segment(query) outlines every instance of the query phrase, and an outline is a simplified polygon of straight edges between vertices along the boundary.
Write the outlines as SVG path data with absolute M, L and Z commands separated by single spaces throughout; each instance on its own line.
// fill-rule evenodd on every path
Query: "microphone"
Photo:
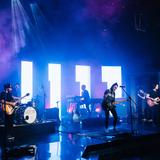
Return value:
M 125 88 L 125 87 L 126 86 L 122 85 L 118 87 Z

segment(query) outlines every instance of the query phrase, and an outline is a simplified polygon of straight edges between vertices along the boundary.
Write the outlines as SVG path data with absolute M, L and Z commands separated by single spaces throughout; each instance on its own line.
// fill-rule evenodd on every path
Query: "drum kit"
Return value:
M 37 107 L 36 100 L 32 99 L 32 100 L 25 104 L 20 104 L 15 111 L 14 116 L 14 123 L 17 124 L 32 124 L 37 122 L 38 120 L 38 115 L 37 111 L 38 113 Z

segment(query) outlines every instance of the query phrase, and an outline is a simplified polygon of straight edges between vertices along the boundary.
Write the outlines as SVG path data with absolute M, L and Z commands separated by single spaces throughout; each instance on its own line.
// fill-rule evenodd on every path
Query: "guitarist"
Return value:
M 155 124 L 156 124 L 160 123 L 159 117 L 160 115 L 160 96 L 159 89 L 159 85 L 160 84 L 157 83 L 153 84 L 153 89 L 149 92 L 151 93 L 147 94 L 146 98 L 147 100 L 148 108 L 150 109 L 151 113 L 153 119 L 152 119 Z
M 115 105 L 113 104 L 115 101 L 115 92 L 118 87 L 118 85 L 119 84 L 115 83 L 111 86 L 111 88 L 106 90 L 104 93 L 104 95 L 102 103 L 102 109 L 104 110 L 105 114 L 105 131 L 108 132 L 107 130 L 108 128 L 109 115 L 109 111 L 111 112 L 114 118 L 114 120 L 113 124 L 114 130 L 116 130 L 116 126 L 118 118 L 117 113 L 115 107 Z
M 14 97 L 12 95 L 12 85 L 10 83 L 6 83 L 5 85 L 4 83 L 4 92 L 3 90 L 0 94 L 0 98 L 1 106 L 5 108 L 2 109 L 5 111 L 6 104 L 10 102 L 14 102 Z M 6 111 L 5 114 L 5 126 L 6 128 L 7 138 L 12 138 L 11 133 L 13 126 L 13 114 L 10 115 L 6 114 Z

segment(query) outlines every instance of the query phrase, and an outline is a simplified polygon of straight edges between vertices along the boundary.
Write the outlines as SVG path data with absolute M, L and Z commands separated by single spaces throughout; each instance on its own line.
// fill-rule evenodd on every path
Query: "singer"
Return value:
M 116 106 L 114 105 L 115 99 L 115 92 L 118 87 L 118 85 L 119 84 L 115 83 L 111 86 L 111 88 L 106 90 L 104 93 L 104 95 L 102 103 L 102 109 L 104 110 L 105 114 L 105 131 L 108 132 L 108 127 L 109 115 L 109 111 L 111 112 L 114 118 L 113 126 L 114 126 L 113 130 L 116 130 L 116 126 L 118 118 L 117 113 L 115 108 Z

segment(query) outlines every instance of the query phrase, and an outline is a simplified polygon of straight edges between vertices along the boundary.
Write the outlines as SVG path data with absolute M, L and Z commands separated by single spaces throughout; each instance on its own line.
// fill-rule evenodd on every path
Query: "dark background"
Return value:
M 29 25 L 30 30 L 28 32 L 25 27 L 23 28 L 25 36 L 25 45 L 17 51 L 9 51 L 7 50 L 13 42 L 12 34 L 13 30 L 12 22 L 13 18 L 12 12 L 14 8 L 11 4 L 12 0 L 1 0 L 0 5 L 0 10 L 1 20 L 0 31 L 1 35 L 0 39 L 1 43 L 0 51 L 1 61 L 1 76 L 0 80 L 4 80 L 10 75 L 20 76 L 16 69 L 19 68 L 20 60 L 30 60 L 39 65 L 44 67 L 50 62 L 63 64 L 70 63 L 74 65 L 77 64 L 93 65 L 122 66 L 124 72 L 128 74 L 158 72 L 160 68 L 159 62 L 160 40 L 160 6 L 158 0 L 136 0 L 132 1 L 126 0 L 48 0 L 17 0 L 23 9 L 23 13 L 25 13 L 25 21 L 22 17 L 15 20 L 25 22 Z M 14 9 L 21 13 L 19 6 L 15 5 Z M 17 30 L 21 30 L 18 27 Z

